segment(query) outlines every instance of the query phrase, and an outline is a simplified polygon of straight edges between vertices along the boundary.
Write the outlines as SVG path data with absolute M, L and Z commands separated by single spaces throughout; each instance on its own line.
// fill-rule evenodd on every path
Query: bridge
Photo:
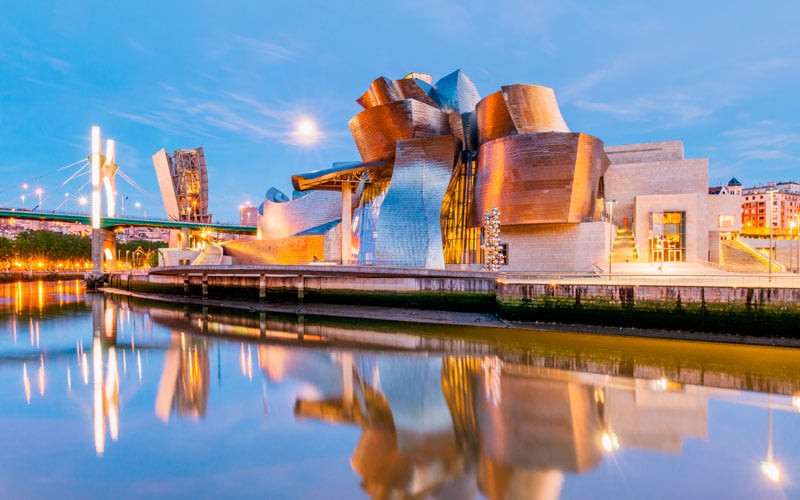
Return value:
M 112 271 L 117 267 L 114 259 L 116 244 L 115 230 L 122 228 L 138 227 L 159 228 L 180 231 L 176 239 L 182 250 L 188 247 L 189 231 L 253 235 L 257 234 L 257 227 L 228 223 L 211 223 L 207 208 L 207 176 L 201 147 L 199 150 L 199 164 L 193 166 L 202 168 L 202 175 L 197 175 L 201 170 L 191 166 L 177 173 L 169 171 L 169 157 L 161 170 L 156 166 L 159 184 L 177 175 L 184 184 L 175 188 L 174 199 L 167 198 L 162 184 L 162 197 L 170 219 L 146 218 L 124 216 L 124 197 L 122 208 L 123 216 L 118 216 L 116 212 L 116 201 L 117 193 L 115 179 L 117 175 L 144 195 L 151 196 L 122 171 L 115 161 L 115 141 L 106 140 L 105 151 L 102 146 L 100 127 L 91 127 L 91 151 L 88 157 L 50 171 L 36 177 L 37 181 L 45 176 L 66 171 L 67 179 L 58 182 L 58 190 L 80 177 L 88 176 L 89 180 L 79 187 L 78 191 L 91 184 L 91 196 L 80 196 L 79 204 L 84 207 L 89 203 L 90 215 L 57 211 L 67 200 L 62 201 L 53 212 L 41 210 L 44 191 L 40 186 L 27 196 L 37 195 L 39 202 L 32 210 L 25 210 L 25 194 L 21 195 L 22 208 L 0 208 L 0 218 L 61 222 L 83 224 L 91 227 L 91 247 L 92 273 L 86 279 L 92 283 L 101 278 L 106 270 Z M 201 186 L 202 192 L 194 193 L 196 185 Z M 13 188 L 1 189 L 0 193 L 8 192 Z M 28 189 L 29 183 L 22 184 L 23 189 Z M 8 201 L 0 201 L 1 205 L 7 205 Z
M 182 230 L 182 229 L 195 230 L 207 230 L 211 232 L 234 234 L 256 234 L 257 226 L 246 226 L 227 223 L 208 223 L 189 221 L 177 221 L 165 219 L 152 219 L 133 217 L 107 217 L 100 220 L 100 228 L 110 230 L 129 227 L 143 227 Z M 73 223 L 91 225 L 91 216 L 83 214 L 53 211 L 35 211 L 10 208 L 0 208 L 0 218 L 12 218 L 30 220 Z

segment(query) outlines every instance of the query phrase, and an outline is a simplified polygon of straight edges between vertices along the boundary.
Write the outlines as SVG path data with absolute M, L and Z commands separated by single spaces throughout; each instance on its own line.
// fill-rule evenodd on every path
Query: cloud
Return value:
M 756 122 L 752 127 L 737 128 L 725 131 L 720 134 L 737 157 L 747 160 L 795 160 L 800 158 L 800 133 L 788 132 L 780 125 L 771 121 Z
M 242 134 L 254 141 L 268 140 L 284 144 L 308 146 L 307 140 L 298 140 L 298 134 L 294 130 L 295 122 L 306 116 L 303 106 L 289 103 L 278 106 L 272 106 L 255 96 L 234 92 L 227 92 L 212 96 L 202 93 L 192 97 L 188 97 L 172 89 L 164 89 L 169 94 L 161 100 L 161 111 L 149 112 L 118 111 L 113 114 L 131 121 L 173 134 L 183 136 L 191 135 L 205 137 L 216 137 L 222 132 L 230 132 Z M 320 132 L 320 144 L 342 135 Z
M 604 82 L 621 76 L 629 69 L 632 64 L 630 59 L 620 59 L 615 60 L 611 65 L 606 65 L 596 70 L 579 77 L 578 79 L 567 85 L 562 90 L 558 92 L 559 97 L 565 100 L 582 95 Z
M 264 61 L 276 61 L 289 60 L 293 58 L 293 54 L 291 50 L 284 46 L 274 43 L 247 37 L 240 36 L 236 36 L 232 39 L 240 48 L 248 51 L 253 55 Z
M 573 104 L 580 109 L 612 115 L 619 119 L 634 122 L 638 121 L 659 122 L 665 127 L 693 124 L 705 120 L 727 104 L 726 100 L 711 101 L 705 100 L 699 95 L 677 92 L 668 92 L 627 99 L 620 99 L 610 102 L 603 102 L 588 100 L 578 100 Z

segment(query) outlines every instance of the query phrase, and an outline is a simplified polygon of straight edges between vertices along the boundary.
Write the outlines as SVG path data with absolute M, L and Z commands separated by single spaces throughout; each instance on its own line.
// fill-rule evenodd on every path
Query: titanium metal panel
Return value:
M 392 81 L 384 77 L 380 77 L 372 82 L 370 86 L 364 94 L 356 100 L 360 105 L 366 109 L 402 99 L 399 93 L 395 87 Z
M 483 220 L 483 214 L 496 206 L 501 212 L 501 225 L 551 223 L 580 223 L 584 218 L 593 216 L 600 178 L 608 167 L 608 160 L 603 150 L 603 141 L 585 134 L 548 132 L 535 134 L 522 134 L 505 137 L 484 143 L 479 150 L 475 187 L 475 198 L 471 220 L 472 227 L 479 227 Z
M 413 99 L 407 99 L 369 108 L 359 113 L 348 123 L 363 162 L 382 161 L 391 162 L 394 158 L 396 141 L 437 136 L 451 133 L 447 115 L 438 109 Z
M 169 220 L 178 220 L 180 213 L 176 194 L 176 190 L 172 179 L 170 158 L 164 148 L 162 148 L 152 156 L 152 158 L 167 217 Z
M 332 191 L 312 191 L 305 195 L 287 202 L 276 202 L 266 199 L 263 204 L 263 213 L 258 223 L 263 239 L 277 239 L 291 236 L 341 218 L 341 193 Z
M 472 80 L 468 77 L 460 70 L 457 70 L 441 79 L 435 84 L 437 101 L 440 107 L 444 110 L 453 110 L 460 114 L 466 113 L 474 111 L 477 104 L 480 100 L 480 95 Z
M 517 85 L 502 86 L 502 93 L 510 116 L 518 133 L 559 132 L 570 132 L 562 116 L 553 90 L 547 87 L 532 85 Z
M 402 79 L 394 81 L 394 83 L 400 95 L 405 99 L 415 99 L 428 105 L 438 107 L 437 103 L 432 99 L 429 93 L 432 89 L 432 87 L 419 80 L 413 79 Z M 427 92 L 423 87 L 423 86 L 427 87 Z
M 382 204 L 378 220 L 377 235 L 377 247 L 378 263 L 411 267 L 444 268 L 444 261 L 441 226 L 442 203 L 451 177 L 457 151 L 457 140 L 451 135 L 401 141 L 397 143 L 397 155 L 391 183 Z
M 517 134 L 517 130 L 515 125 L 509 112 L 502 92 L 496 92 L 485 97 L 477 104 L 475 112 L 475 118 L 479 145 L 498 138 Z

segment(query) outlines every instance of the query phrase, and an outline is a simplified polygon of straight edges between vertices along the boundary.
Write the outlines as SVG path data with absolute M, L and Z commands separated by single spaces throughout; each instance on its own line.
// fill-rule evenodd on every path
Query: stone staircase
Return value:
M 617 228 L 613 246 L 611 253 L 611 261 L 615 263 L 638 262 L 638 255 L 632 230 L 629 228 Z
M 225 263 L 223 247 L 214 243 L 209 243 L 204 250 L 192 263 L 192 265 L 222 265 Z
M 725 270 L 736 272 L 764 273 L 768 272 L 769 262 L 768 256 L 763 255 L 758 252 L 739 240 L 724 240 L 720 242 L 721 248 L 721 264 Z M 779 272 L 784 270 L 783 266 L 777 262 L 773 260 L 773 272 Z

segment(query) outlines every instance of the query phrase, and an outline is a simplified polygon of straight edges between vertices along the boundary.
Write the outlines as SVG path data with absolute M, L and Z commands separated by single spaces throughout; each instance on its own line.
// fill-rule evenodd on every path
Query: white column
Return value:
M 92 228 L 96 229 L 100 228 L 101 208 L 101 135 L 99 127 L 93 126 L 91 129 L 91 177 L 92 191 L 91 202 Z
M 342 210 L 341 233 L 341 256 L 342 264 L 349 264 L 352 257 L 352 209 L 351 203 L 352 203 L 351 181 L 344 181 L 342 184 Z

